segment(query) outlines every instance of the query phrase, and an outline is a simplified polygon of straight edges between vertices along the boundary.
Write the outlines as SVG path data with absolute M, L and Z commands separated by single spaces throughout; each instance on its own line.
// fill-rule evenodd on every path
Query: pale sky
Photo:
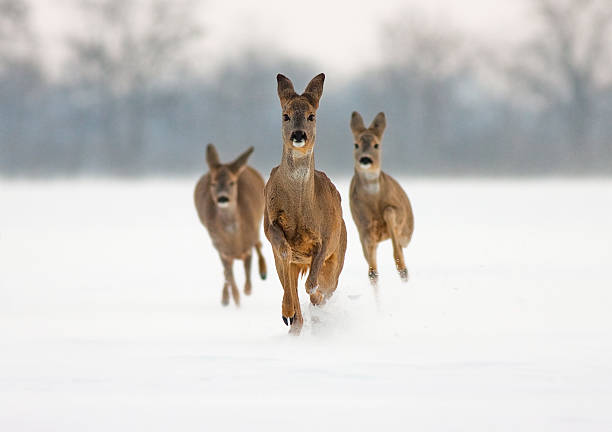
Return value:
M 442 23 L 458 30 L 475 40 L 510 42 L 520 40 L 525 32 L 524 25 L 527 16 L 526 0 L 464 0 L 460 1 L 444 0 L 380 0 L 376 1 L 324 0 L 293 1 L 289 0 L 232 1 L 227 0 L 206 0 L 194 12 L 202 22 L 206 33 L 202 43 L 194 54 L 200 67 L 206 71 L 214 71 L 225 60 L 237 57 L 248 47 L 254 47 L 266 53 L 285 55 L 314 62 L 324 71 L 341 75 L 349 75 L 379 62 L 381 48 L 380 37 L 382 24 L 401 15 L 399 11 L 418 11 L 418 16 L 430 23 Z M 51 65 L 57 65 L 64 54 L 60 46 L 67 33 L 79 29 L 79 22 L 70 10 L 71 0 L 34 0 L 34 20 L 40 30 L 44 56 Z

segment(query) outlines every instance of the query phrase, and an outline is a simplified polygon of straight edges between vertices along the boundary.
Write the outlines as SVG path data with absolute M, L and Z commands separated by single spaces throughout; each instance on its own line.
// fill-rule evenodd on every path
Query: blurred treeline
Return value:
M 282 72 L 291 77 L 299 91 L 322 67 L 265 53 L 265 47 L 250 49 L 238 59 L 222 65 L 212 77 L 197 72 L 197 64 L 207 60 L 205 56 L 188 55 L 207 34 L 190 13 L 194 2 L 163 0 L 74 0 L 75 12 L 89 30 L 65 39 L 69 54 L 59 78 L 51 78 L 41 57 L 36 29 L 32 25 L 30 4 L 23 0 L 0 0 L 0 175 L 146 175 L 194 173 L 205 169 L 204 147 L 209 141 L 217 144 L 225 160 L 252 144 L 256 147 L 252 163 L 266 172 L 280 160 L 280 110 L 276 92 L 276 73 Z M 612 3 L 608 0 L 532 0 L 531 36 L 516 46 L 487 46 L 486 41 L 474 41 L 441 22 L 429 22 L 412 11 L 404 11 L 381 28 L 380 49 L 384 60 L 376 69 L 364 71 L 346 83 L 328 75 L 318 118 L 317 165 L 324 170 L 350 174 L 352 167 L 352 138 L 348 125 L 351 111 L 359 110 L 368 122 L 379 110 L 387 113 L 388 124 L 384 144 L 384 167 L 397 175 L 517 175 L 612 174 Z

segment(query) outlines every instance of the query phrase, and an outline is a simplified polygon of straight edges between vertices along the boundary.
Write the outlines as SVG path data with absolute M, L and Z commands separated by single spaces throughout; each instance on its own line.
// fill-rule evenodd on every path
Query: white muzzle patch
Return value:
M 373 164 L 373 159 L 368 156 L 364 156 L 359 159 L 359 166 L 363 169 L 369 169 Z
M 305 146 L 305 140 L 299 140 L 301 141 L 293 140 L 292 142 L 294 147 L 301 148 Z

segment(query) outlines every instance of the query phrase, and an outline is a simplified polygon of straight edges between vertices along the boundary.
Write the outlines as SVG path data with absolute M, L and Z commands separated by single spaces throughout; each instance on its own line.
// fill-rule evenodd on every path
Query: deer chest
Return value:
M 379 242 L 388 238 L 389 238 L 389 233 L 387 227 L 387 225 L 383 219 L 378 217 L 375 217 L 370 220 L 367 226 L 367 230 L 372 238 Z
M 353 218 L 360 232 L 365 233 L 372 239 L 379 242 L 389 238 L 389 234 L 386 223 L 382 216 L 383 212 L 379 200 L 358 200 L 351 207 Z
M 321 243 L 320 235 L 316 232 L 299 218 L 295 217 L 290 217 L 284 212 L 279 212 L 277 219 L 277 223 L 282 229 L 286 239 L 293 251 L 303 255 L 310 255 L 315 245 Z

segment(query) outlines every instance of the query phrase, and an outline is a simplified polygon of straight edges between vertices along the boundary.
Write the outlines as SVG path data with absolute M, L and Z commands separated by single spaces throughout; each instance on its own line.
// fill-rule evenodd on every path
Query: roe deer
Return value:
M 201 222 L 206 227 L 214 245 L 219 253 L 224 269 L 224 282 L 222 294 L 222 305 L 229 305 L 230 288 L 235 304 L 240 306 L 240 295 L 234 279 L 232 267 L 235 259 L 243 260 L 246 277 L 244 293 L 249 296 L 252 288 L 250 275 L 252 248 L 255 247 L 258 256 L 259 272 L 262 279 L 266 279 L 266 265 L 261 252 L 261 243 L 259 239 L 260 228 L 264 207 L 263 195 L 264 181 L 261 175 L 254 169 L 246 164 L 248 158 L 253 151 L 252 146 L 231 163 L 221 165 L 215 146 L 208 144 L 206 157 L 210 172 L 201 177 L 196 186 L 194 196 L 197 212 Z
M 303 94 L 297 94 L 291 81 L 281 74 L 277 74 L 278 94 L 282 110 L 282 134 L 283 146 L 281 164 L 271 170 L 270 177 L 265 187 L 264 231 L 273 248 L 276 267 L 284 292 L 282 303 L 282 318 L 286 325 L 291 324 L 290 333 L 299 334 L 303 324 L 298 292 L 298 277 L 310 270 L 305 285 L 306 290 L 313 305 L 322 305 L 335 291 L 344 262 L 346 247 L 346 228 L 342 216 L 340 195 L 333 184 L 323 172 L 314 170 L 314 150 L 316 130 L 316 112 L 323 89 L 324 74 L 319 74 L 310 81 Z
M 350 205 L 352 216 L 358 230 L 364 255 L 369 267 L 368 275 L 373 286 L 377 287 L 378 277 L 376 251 L 379 242 L 391 238 L 395 263 L 402 281 L 407 282 L 408 272 L 405 263 L 402 249 L 408 245 L 413 234 L 414 222 L 410 201 L 400 185 L 390 176 L 381 170 L 381 149 L 383 133 L 386 126 L 386 120 L 383 112 L 379 113 L 367 129 L 362 118 L 358 112 L 352 112 L 350 125 L 354 138 L 354 154 L 355 172 L 350 185 Z

